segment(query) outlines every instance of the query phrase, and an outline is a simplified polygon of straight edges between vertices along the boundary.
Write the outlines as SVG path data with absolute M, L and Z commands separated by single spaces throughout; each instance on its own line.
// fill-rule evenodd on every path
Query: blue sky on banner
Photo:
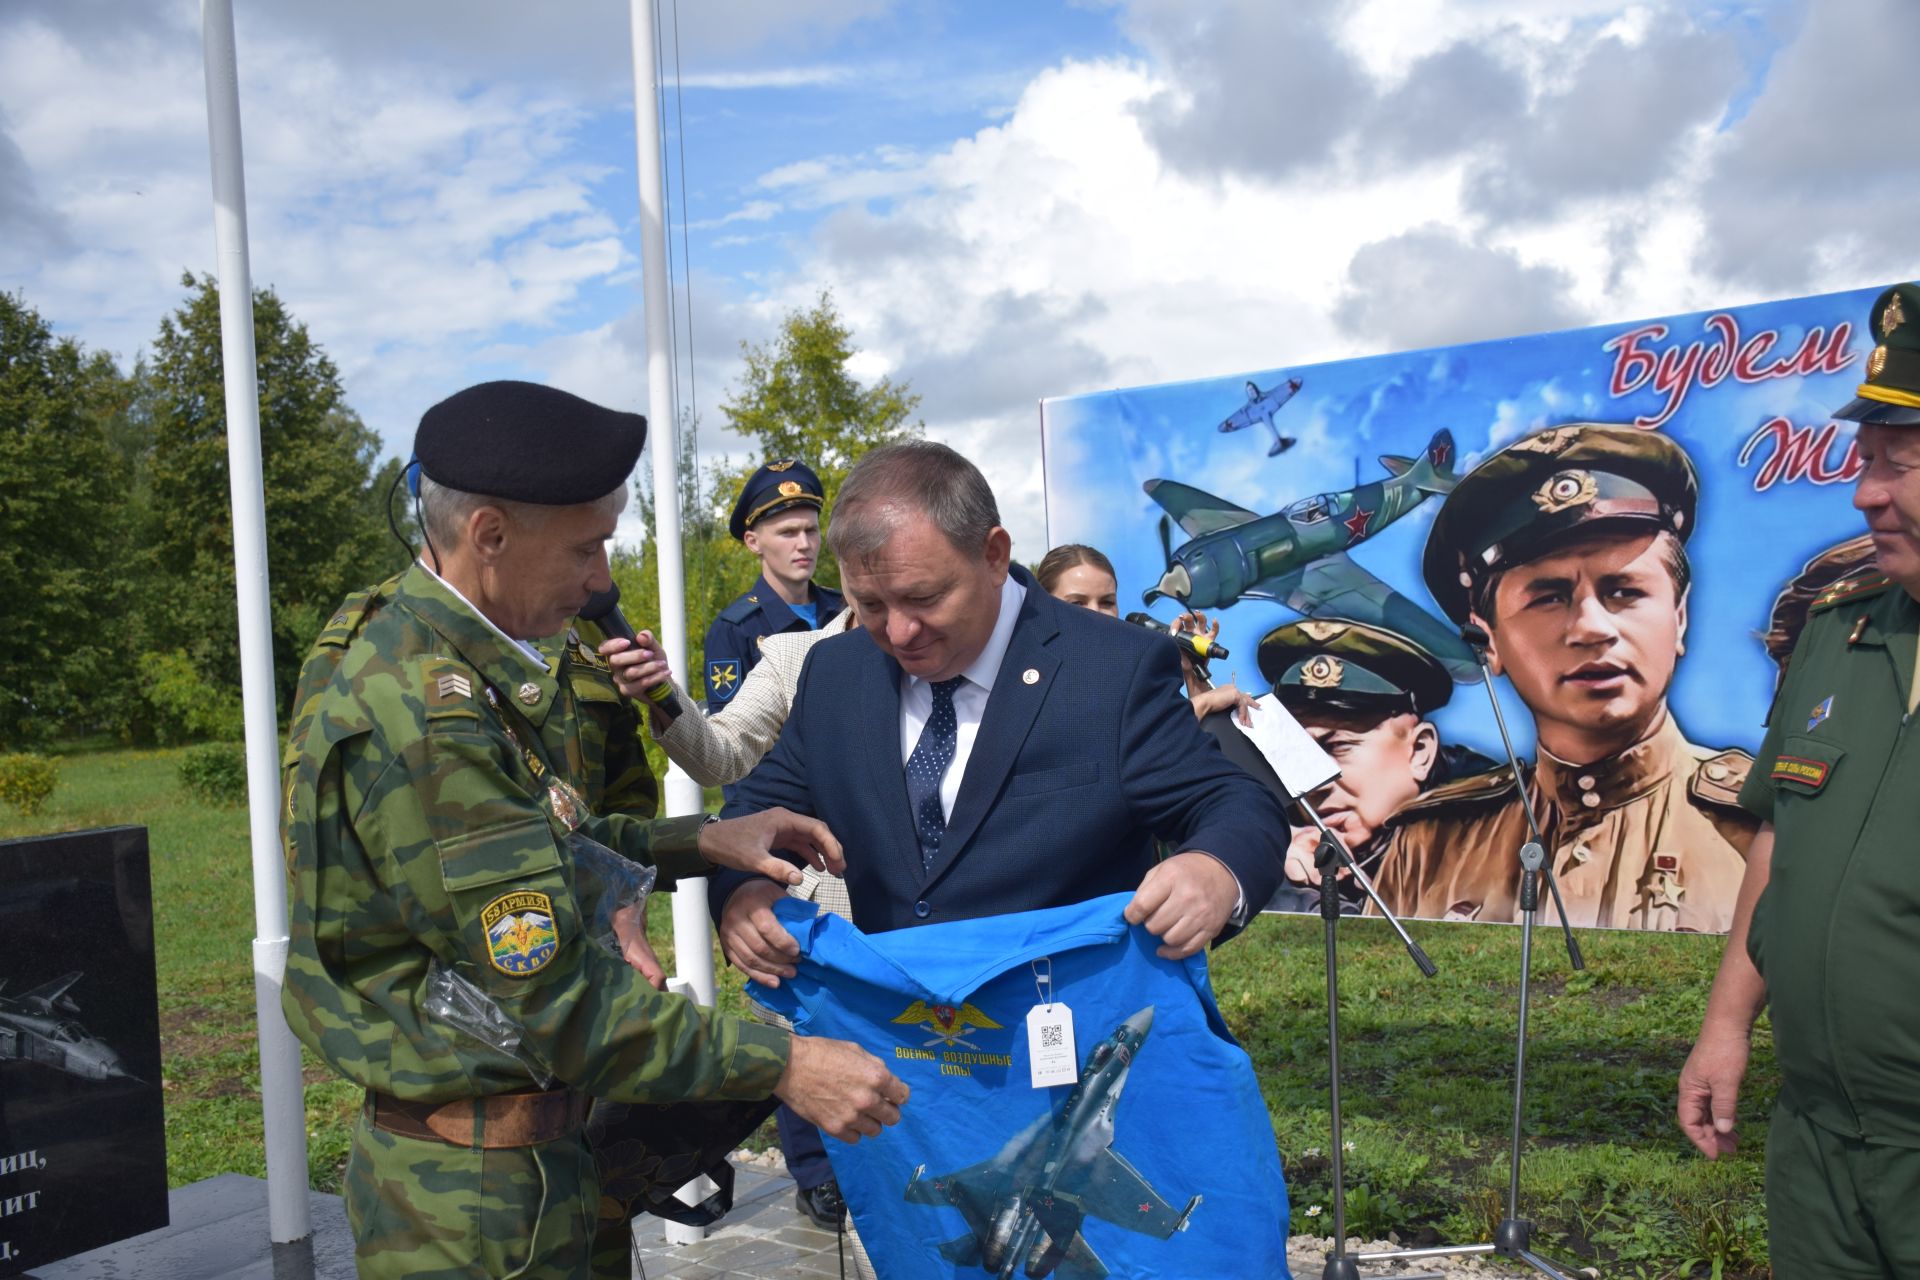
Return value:
M 1035 402 L 1045 396 L 1476 339 L 1870 284 L 1920 273 L 1910 229 L 1920 172 L 1886 162 L 1889 135 L 1908 119 L 1906 52 L 1920 44 L 1920 8 L 1904 1 L 1624 0 L 1058 0 L 687 0 L 678 12 L 693 308 L 690 362 L 709 454 L 737 449 L 715 408 L 738 369 L 738 342 L 767 339 L 783 313 L 830 287 L 865 348 L 857 369 L 911 380 L 932 433 L 980 458 L 997 487 L 1023 559 L 1044 551 Z M 331 0 L 330 4 L 237 6 L 254 264 L 341 363 L 352 402 L 393 448 L 404 447 L 422 406 L 485 376 L 534 377 L 621 404 L 645 404 L 626 4 L 611 0 L 540 6 L 463 0 Z M 197 6 L 192 0 L 12 0 L 0 9 L 0 289 L 20 292 L 64 331 L 131 361 L 178 296 L 178 273 L 213 266 Z
M 1670 696 L 1675 715 L 1692 742 L 1757 748 L 1776 670 L 1759 642 L 1775 596 L 1813 555 L 1865 528 L 1849 502 L 1851 426 L 1833 426 L 1828 412 L 1852 398 L 1873 341 L 1864 324 L 1877 288 L 1449 348 L 1259 370 L 1237 375 L 1049 401 L 1045 407 L 1049 523 L 1053 539 L 1097 545 L 1115 561 L 1123 612 L 1134 609 L 1165 568 L 1157 530 L 1161 509 L 1140 487 L 1152 477 L 1181 481 L 1264 517 L 1299 499 L 1385 477 L 1378 454 L 1417 456 L 1437 429 L 1453 433 L 1458 474 L 1525 434 L 1570 422 L 1632 423 L 1668 434 L 1686 450 L 1700 478 L 1700 501 L 1688 550 L 1694 571 L 1686 644 Z M 1351 550 L 1353 561 L 1446 623 L 1421 577 L 1421 555 L 1440 500 L 1432 498 Z M 1217 613 L 1231 658 L 1226 666 L 1250 692 L 1267 690 L 1254 658 L 1262 635 L 1301 616 L 1281 603 L 1245 599 Z M 1222 434 L 1218 424 L 1246 401 L 1246 380 L 1266 390 L 1292 376 L 1303 385 L 1274 421 L 1297 445 L 1272 458 L 1263 427 Z M 1498 755 L 1498 737 L 1482 691 L 1459 687 L 1437 719 L 1447 737 Z M 1503 704 L 1518 747 L 1531 745 L 1531 717 L 1502 682 Z M 1169 621 L 1178 607 L 1163 599 L 1151 611 Z M 1175 551 L 1188 539 L 1175 527 Z

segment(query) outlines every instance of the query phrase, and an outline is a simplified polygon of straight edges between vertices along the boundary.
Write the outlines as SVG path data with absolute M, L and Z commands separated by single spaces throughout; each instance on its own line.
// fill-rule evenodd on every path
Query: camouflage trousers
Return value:
M 580 1135 L 524 1147 L 480 1150 L 400 1136 L 371 1127 L 364 1113 L 356 1120 L 343 1191 L 360 1277 L 429 1280 L 475 1277 L 574 1280 L 588 1276 L 598 1194 L 593 1160 Z

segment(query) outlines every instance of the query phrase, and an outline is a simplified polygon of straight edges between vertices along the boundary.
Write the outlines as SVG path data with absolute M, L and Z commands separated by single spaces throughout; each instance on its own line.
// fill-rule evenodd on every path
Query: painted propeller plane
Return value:
M 1257 422 L 1263 423 L 1273 438 L 1268 451 L 1268 457 L 1276 456 L 1297 444 L 1296 438 L 1281 435 L 1274 417 L 1303 386 L 1300 378 L 1290 378 L 1263 392 L 1253 380 L 1245 384 L 1248 403 L 1236 410 L 1221 422 L 1218 429 L 1224 433 L 1246 429 Z
M 1145 604 L 1166 596 L 1191 609 L 1222 609 L 1244 599 L 1274 600 L 1308 617 L 1340 617 L 1382 626 L 1407 636 L 1432 652 L 1460 682 L 1478 681 L 1479 667 L 1461 639 L 1436 618 L 1354 562 L 1347 553 L 1408 513 L 1431 496 L 1451 493 L 1459 478 L 1450 468 L 1456 451 L 1450 431 L 1436 431 L 1419 458 L 1385 455 L 1378 460 L 1390 474 L 1387 478 L 1298 500 L 1277 513 L 1262 516 L 1193 487 L 1167 479 L 1149 479 L 1142 487 L 1165 511 L 1159 528 L 1166 568 L 1159 582 L 1143 594 Z M 1177 522 L 1190 539 L 1176 549 L 1172 544 L 1170 522 Z

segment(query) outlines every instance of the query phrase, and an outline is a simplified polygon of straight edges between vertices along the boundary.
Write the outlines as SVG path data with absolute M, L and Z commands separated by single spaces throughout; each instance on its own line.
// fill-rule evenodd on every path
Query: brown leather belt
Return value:
M 436 1103 L 408 1101 L 369 1090 L 366 1095 L 366 1116 L 373 1127 L 408 1138 L 441 1142 L 460 1147 L 486 1150 L 529 1146 L 576 1135 L 583 1130 L 592 1099 L 576 1090 L 523 1091 Z

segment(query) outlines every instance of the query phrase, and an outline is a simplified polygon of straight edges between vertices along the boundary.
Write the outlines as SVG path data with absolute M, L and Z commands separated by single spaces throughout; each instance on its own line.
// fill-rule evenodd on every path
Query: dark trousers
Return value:
M 798 1188 L 805 1190 L 819 1186 L 832 1179 L 833 1175 L 818 1128 L 795 1113 L 783 1104 L 776 1113 L 776 1123 L 781 1147 L 787 1161 L 788 1169 Z

